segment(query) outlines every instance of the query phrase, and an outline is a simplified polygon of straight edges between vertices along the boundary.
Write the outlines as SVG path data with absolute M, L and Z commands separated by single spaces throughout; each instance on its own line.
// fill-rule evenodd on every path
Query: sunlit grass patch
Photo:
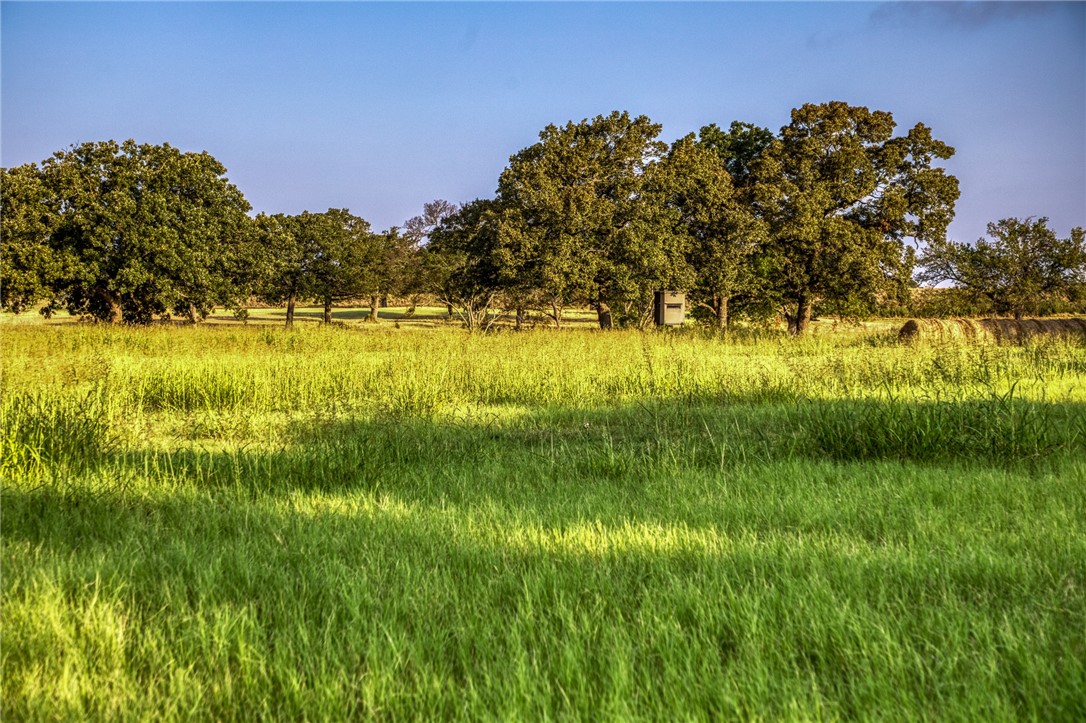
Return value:
M 1055 339 L 1021 347 L 901 346 L 857 332 L 798 341 L 753 334 L 545 332 L 470 336 L 452 328 L 404 334 L 396 330 L 304 327 L 293 332 L 254 325 L 216 328 L 13 327 L 5 330 L 1 539 L 4 719 L 111 720 L 400 719 L 1079 719 L 1085 707 L 1086 445 L 1086 351 Z

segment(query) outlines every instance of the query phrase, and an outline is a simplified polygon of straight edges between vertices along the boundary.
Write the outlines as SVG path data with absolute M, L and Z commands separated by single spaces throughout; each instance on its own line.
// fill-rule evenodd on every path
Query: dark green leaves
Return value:
M 55 154 L 38 168 L 31 164 L 4 172 L 4 280 L 12 290 L 4 296 L 4 307 L 15 311 L 47 298 L 73 312 L 113 321 L 145 322 L 170 310 L 204 314 L 214 303 L 225 303 L 237 279 L 226 279 L 234 258 L 248 239 L 248 204 L 240 192 L 224 176 L 226 169 L 208 153 L 185 153 L 168 145 L 138 145 L 132 139 L 121 144 L 112 141 L 83 144 Z
M 922 269 L 918 276 L 920 281 L 932 283 L 950 281 L 988 299 L 998 313 L 1012 313 L 1019 318 L 1027 312 L 1036 313 L 1041 305 L 1054 300 L 1067 300 L 1082 295 L 1086 284 L 1086 246 L 1083 229 L 1075 227 L 1068 238 L 1059 239 L 1047 225 L 1047 217 L 1035 220 L 1010 218 L 988 224 L 988 240 L 980 239 L 972 246 L 943 239 L 931 242 L 920 257 Z
M 779 288 L 795 309 L 789 314 L 792 332 L 803 332 L 815 301 L 839 310 L 875 305 L 908 283 L 910 258 L 904 240 L 930 241 L 944 237 L 958 194 L 957 180 L 932 164 L 937 159 L 949 158 L 954 149 L 934 139 L 927 127 L 918 124 L 905 137 L 893 137 L 894 123 L 891 113 L 834 102 L 820 105 L 809 104 L 793 111 L 791 124 L 781 129 L 779 140 L 766 148 L 767 161 L 759 166 L 758 180 L 763 189 L 776 257 L 782 262 Z
M 643 116 L 633 118 L 626 112 L 617 112 L 561 127 L 550 125 L 540 133 L 540 142 L 514 155 L 499 181 L 498 196 L 504 210 L 503 223 L 505 238 L 525 252 L 521 271 L 547 301 L 558 306 L 578 301 L 588 301 L 598 306 L 617 303 L 636 304 L 645 300 L 666 270 L 651 261 L 661 253 L 660 216 L 642 202 L 647 169 L 665 153 L 666 145 L 656 140 L 662 128 Z M 674 259 L 674 252 L 663 254 Z

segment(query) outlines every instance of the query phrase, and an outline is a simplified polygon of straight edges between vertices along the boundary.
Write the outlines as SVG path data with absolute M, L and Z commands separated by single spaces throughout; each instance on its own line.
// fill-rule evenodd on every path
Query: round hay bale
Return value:
M 899 341 L 910 342 L 918 339 L 921 334 L 921 325 L 919 321 L 915 319 L 909 319 L 901 328 L 898 335 Z
M 998 318 L 985 318 L 976 322 L 994 337 L 997 342 L 1002 343 L 1018 343 L 1020 336 L 1020 328 L 1018 323 L 1014 319 Z
M 1045 328 L 1038 319 L 1025 319 L 1018 322 L 1018 332 L 1019 340 L 1024 340 L 1030 337 L 1045 333 Z
M 1063 318 L 1059 319 L 1025 319 L 1021 320 L 1007 319 L 984 319 L 979 322 L 990 330 L 1001 342 L 1022 343 L 1031 338 L 1041 336 L 1086 337 L 1086 319 L 1076 318 Z
M 1078 318 L 1059 318 L 1055 319 L 1037 319 L 1023 320 L 1023 326 L 1028 322 L 1030 326 L 1029 336 L 1037 335 L 1070 337 L 1076 337 L 1081 338 L 1086 337 L 1086 319 Z
M 983 328 L 971 319 L 959 318 L 952 321 L 956 324 L 962 336 L 969 341 L 987 341 L 989 340 Z
M 912 319 L 907 321 L 899 331 L 899 340 L 906 342 L 924 340 L 938 342 L 956 341 L 961 342 L 981 342 L 989 340 L 989 335 L 986 329 L 975 321 L 970 319 Z
M 1072 336 L 1079 335 L 1086 335 L 1086 319 L 1081 318 L 1057 319 L 1060 323 L 1061 333 Z

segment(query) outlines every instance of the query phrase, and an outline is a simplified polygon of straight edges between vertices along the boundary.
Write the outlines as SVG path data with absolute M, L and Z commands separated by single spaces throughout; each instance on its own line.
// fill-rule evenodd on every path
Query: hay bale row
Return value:
M 906 322 L 899 332 L 899 339 L 903 341 L 927 340 L 932 341 L 950 341 L 954 340 L 971 342 L 1020 343 L 1034 336 L 1060 336 L 1086 338 L 1086 318 L 1028 319 L 1018 320 L 1002 318 L 984 319 L 913 319 Z
M 905 323 L 899 332 L 899 339 L 903 341 L 916 341 L 920 340 L 939 341 L 989 341 L 988 332 L 974 319 L 911 319 Z
M 1086 338 L 1086 319 L 1078 318 L 1065 318 L 1061 319 L 1025 319 L 1018 321 L 1011 319 L 984 319 L 979 322 L 993 335 L 1000 341 L 1020 342 L 1034 336 L 1057 336 Z

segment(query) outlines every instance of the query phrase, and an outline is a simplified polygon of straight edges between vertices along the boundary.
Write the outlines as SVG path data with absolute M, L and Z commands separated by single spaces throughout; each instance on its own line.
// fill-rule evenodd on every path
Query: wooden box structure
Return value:
M 675 326 L 682 325 L 685 320 L 685 293 L 676 291 L 657 291 L 654 295 L 654 321 L 657 326 Z

